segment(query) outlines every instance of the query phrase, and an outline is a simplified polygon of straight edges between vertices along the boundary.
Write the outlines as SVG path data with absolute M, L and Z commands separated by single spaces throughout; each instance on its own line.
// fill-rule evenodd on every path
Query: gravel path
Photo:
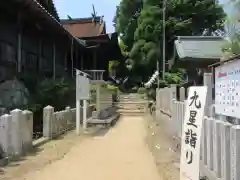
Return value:
M 142 117 L 134 117 L 122 116 L 117 124 L 107 132 L 99 134 L 93 137 L 87 138 L 82 141 L 78 140 L 76 136 L 71 140 L 76 142 L 72 144 L 68 152 L 65 152 L 60 160 L 56 160 L 50 163 L 46 164 L 42 167 L 34 170 L 32 169 L 25 169 L 25 173 L 14 178 L 18 180 L 73 180 L 80 180 L 78 179 L 87 180 L 160 180 L 159 174 L 152 155 L 146 143 L 147 132 Z

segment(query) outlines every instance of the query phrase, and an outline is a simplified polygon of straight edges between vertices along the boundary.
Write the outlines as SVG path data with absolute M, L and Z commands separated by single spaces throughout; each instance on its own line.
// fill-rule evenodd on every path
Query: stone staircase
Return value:
M 142 95 L 136 94 L 123 94 L 119 95 L 119 101 L 116 105 L 118 109 L 118 112 L 122 115 L 131 115 L 135 116 L 136 115 L 142 115 L 146 113 L 147 111 L 147 109 L 148 101 L 141 96 Z

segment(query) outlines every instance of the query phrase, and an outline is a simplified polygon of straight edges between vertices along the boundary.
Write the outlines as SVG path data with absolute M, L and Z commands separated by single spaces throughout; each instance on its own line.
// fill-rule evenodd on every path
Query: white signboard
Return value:
M 180 178 L 180 180 L 199 180 L 199 173 L 200 151 L 200 146 L 202 126 L 202 121 L 204 116 L 204 112 L 207 92 L 207 87 L 203 86 L 195 86 L 190 88 L 185 112 L 183 129 L 182 133 L 181 152 Z
M 215 69 L 215 111 L 217 114 L 239 118 L 240 118 L 240 113 L 239 109 L 240 105 L 240 60 L 234 60 L 236 61 L 229 62 L 220 66 Z
M 90 98 L 90 79 L 80 74 L 80 71 L 77 70 L 76 77 L 76 99 L 79 100 L 89 100 Z

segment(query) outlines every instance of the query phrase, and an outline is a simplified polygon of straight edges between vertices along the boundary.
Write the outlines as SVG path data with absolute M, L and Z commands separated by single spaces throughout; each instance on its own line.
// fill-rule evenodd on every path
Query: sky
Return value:
M 54 0 L 57 9 L 60 17 L 62 19 L 66 19 L 68 14 L 70 17 L 74 18 L 78 18 L 91 17 L 91 13 L 93 12 L 92 3 L 95 7 L 95 11 L 96 11 L 98 16 L 104 16 L 104 20 L 106 21 L 107 32 L 110 33 L 115 31 L 112 23 L 116 10 L 116 6 L 119 5 L 119 4 L 121 0 Z
M 66 19 L 68 14 L 70 17 L 75 18 L 91 17 L 91 13 L 93 12 L 92 4 L 94 4 L 97 15 L 101 16 L 103 15 L 106 22 L 107 30 L 108 33 L 115 32 L 112 21 L 114 17 L 116 10 L 116 6 L 119 5 L 119 4 L 121 0 L 54 0 L 57 9 L 60 17 L 62 19 Z M 220 3 L 226 4 L 227 1 L 230 1 L 228 0 L 220 0 Z M 225 5 L 225 10 L 228 11 L 229 7 L 227 9 Z

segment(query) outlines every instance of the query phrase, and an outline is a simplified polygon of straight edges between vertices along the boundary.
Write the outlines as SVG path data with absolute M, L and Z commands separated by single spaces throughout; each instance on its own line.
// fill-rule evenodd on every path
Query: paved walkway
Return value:
M 154 159 L 145 142 L 145 138 L 147 134 L 142 117 L 125 117 L 123 116 L 116 125 L 105 134 L 103 134 L 96 136 L 91 139 L 87 139 L 75 145 L 64 158 L 47 165 L 43 168 L 36 172 L 28 172 L 24 178 L 26 180 L 78 180 L 82 179 L 83 180 L 160 180 L 154 160 Z

